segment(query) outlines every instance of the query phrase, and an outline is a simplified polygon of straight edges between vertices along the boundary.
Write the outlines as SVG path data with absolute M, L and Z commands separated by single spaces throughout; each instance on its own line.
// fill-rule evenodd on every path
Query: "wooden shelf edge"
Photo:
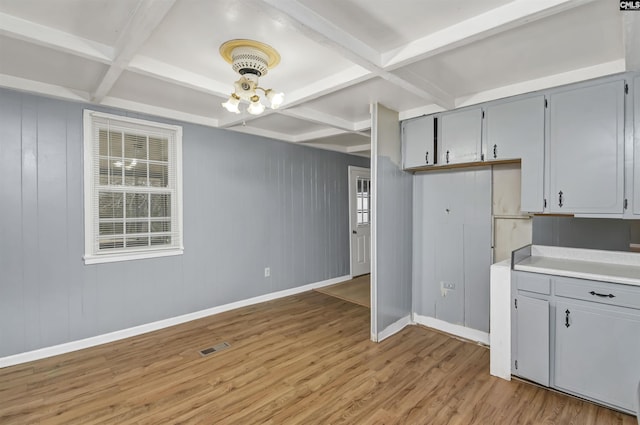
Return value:
M 518 164 L 522 161 L 519 159 L 509 159 L 507 160 L 481 161 L 462 163 L 439 165 L 423 166 L 404 169 L 404 171 L 414 173 L 418 173 L 463 168 L 467 168 L 489 166 L 507 164 Z

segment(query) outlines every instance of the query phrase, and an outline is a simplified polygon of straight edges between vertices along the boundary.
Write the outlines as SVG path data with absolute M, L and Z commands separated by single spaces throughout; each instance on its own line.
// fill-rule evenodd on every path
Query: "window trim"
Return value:
M 173 125 L 100 112 L 85 109 L 83 113 L 83 146 L 84 174 L 83 178 L 84 190 L 84 233 L 85 243 L 83 260 L 86 265 L 171 256 L 182 255 L 184 251 L 183 236 L 183 195 L 182 172 L 182 126 Z M 99 253 L 93 253 L 94 239 L 96 235 L 93 219 L 95 207 L 93 203 L 94 173 L 93 167 L 94 147 L 93 140 L 94 118 L 102 118 L 132 124 L 158 128 L 175 132 L 176 162 L 175 166 L 176 182 L 177 221 L 179 242 L 177 247 L 163 248 L 148 248 L 134 251 Z

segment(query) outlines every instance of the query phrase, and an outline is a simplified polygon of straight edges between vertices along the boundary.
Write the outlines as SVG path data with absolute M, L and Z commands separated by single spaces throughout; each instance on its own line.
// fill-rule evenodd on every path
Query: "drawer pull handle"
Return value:
M 570 313 L 571 312 L 567 309 L 565 312 L 566 315 L 565 320 L 565 325 L 567 328 L 570 327 L 569 319 Z
M 591 291 L 590 294 L 594 296 L 602 297 L 613 298 L 616 296 L 612 294 L 604 294 L 598 293 L 594 291 Z

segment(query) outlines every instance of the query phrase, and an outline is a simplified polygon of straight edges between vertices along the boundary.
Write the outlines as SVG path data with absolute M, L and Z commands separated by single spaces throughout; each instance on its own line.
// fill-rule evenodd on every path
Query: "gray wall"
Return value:
M 0 357 L 118 330 L 343 275 L 349 274 L 348 165 L 368 166 L 369 159 L 309 148 L 239 133 L 161 119 L 155 120 L 183 125 L 184 239 L 185 253 L 181 256 L 84 266 L 82 259 L 84 247 L 83 208 L 82 113 L 84 107 L 141 118 L 150 117 L 0 89 Z M 271 278 L 264 278 L 264 267 L 271 266 Z
M 639 230 L 640 221 L 634 220 L 590 218 L 556 217 L 534 216 L 532 226 L 532 244 L 578 248 L 609 250 L 629 251 L 629 243 L 640 243 L 640 234 Z
M 377 304 L 376 312 L 378 333 L 395 322 L 411 313 L 412 261 L 412 215 L 413 193 L 413 175 L 401 170 L 401 157 L 400 130 L 397 112 L 388 109 L 380 105 L 374 105 L 374 115 L 373 122 L 376 127 L 372 155 L 377 155 L 377 162 L 372 169 L 375 181 L 375 218 L 376 247 L 375 272 Z

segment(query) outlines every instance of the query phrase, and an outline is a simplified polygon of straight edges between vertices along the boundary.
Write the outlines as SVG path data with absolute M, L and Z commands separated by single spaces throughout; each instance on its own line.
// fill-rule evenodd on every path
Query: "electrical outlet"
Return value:
M 270 267 L 265 267 L 264 272 L 264 277 L 266 278 L 270 277 L 271 274 Z
M 455 284 L 450 282 L 445 282 L 444 285 L 444 289 L 453 290 L 455 290 Z

